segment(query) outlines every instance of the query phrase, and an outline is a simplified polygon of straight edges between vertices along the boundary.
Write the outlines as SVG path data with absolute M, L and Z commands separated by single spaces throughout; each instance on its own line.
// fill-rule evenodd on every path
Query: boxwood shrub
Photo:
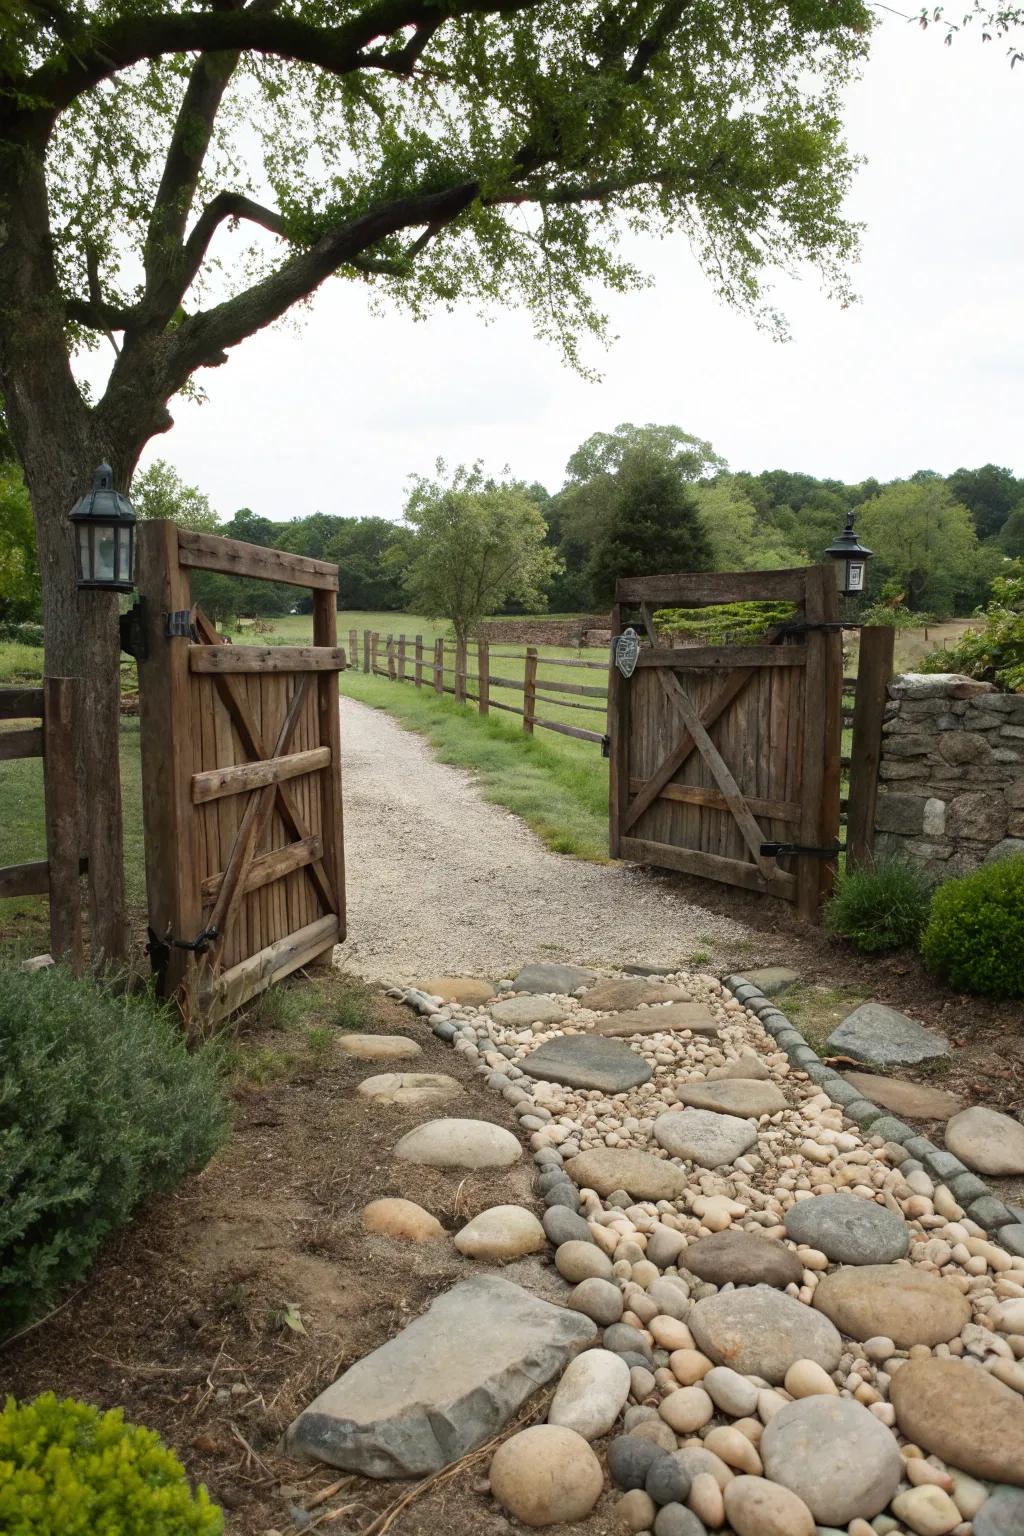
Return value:
M 964 877 L 949 880 L 938 889 L 933 899 L 930 919 L 921 941 L 921 955 L 931 971 L 960 991 L 999 998 L 1024 997 L 1024 855 L 993 862 Z
M 201 1485 L 193 1494 L 181 1463 L 152 1430 L 125 1424 L 121 1408 L 102 1413 L 97 1408 L 71 1399 L 59 1402 L 51 1392 L 20 1406 L 10 1397 L 0 1414 L 0 1530 L 7 1536 L 154 1536 L 222 1536 L 224 1518 Z
M 864 953 L 878 953 L 916 946 L 927 920 L 932 899 L 933 883 L 924 871 L 909 862 L 894 859 L 879 862 L 873 870 L 842 871 L 837 878 L 834 893 L 825 910 L 825 924 L 830 931 L 846 939 Z
M 228 1120 L 211 1051 L 189 1052 L 178 1020 L 147 998 L 72 978 L 63 967 L 54 967 L 28 974 L 15 969 L 0 969 L 0 1340 L 49 1305 L 63 1287 L 80 1279 L 106 1235 L 125 1223 L 139 1203 L 151 1193 L 172 1188 L 188 1172 L 203 1167 L 226 1134 Z

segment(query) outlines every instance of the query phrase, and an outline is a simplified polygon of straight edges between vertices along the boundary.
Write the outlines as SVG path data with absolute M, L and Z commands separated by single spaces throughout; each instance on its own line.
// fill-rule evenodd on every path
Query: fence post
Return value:
M 524 677 L 524 695 L 523 728 L 526 733 L 533 735 L 536 710 L 537 648 L 533 647 L 527 647 Z
M 75 976 L 82 975 L 84 964 L 79 878 L 78 825 L 78 804 L 73 733 L 76 684 L 74 678 L 46 677 L 44 681 L 43 750 L 45 813 L 49 892 L 50 948 L 55 961 L 67 958 Z
M 873 858 L 874 828 L 884 716 L 888 684 L 892 676 L 895 630 L 893 626 L 867 626 L 860 630 L 859 658 L 854 710 L 847 815 L 846 864 L 848 869 L 870 868 Z
M 390 682 L 396 680 L 395 644 L 393 635 L 389 633 L 386 642 L 386 658 L 387 674 Z
M 478 705 L 480 715 L 487 715 L 489 711 L 489 642 L 480 638 L 477 643 L 478 649 Z
M 456 641 L 454 688 L 454 696 L 457 703 L 465 703 L 467 664 L 467 650 L 466 641 Z
M 380 634 L 374 630 L 371 634 L 371 670 L 374 675 L 379 671 L 379 659 L 378 654 Z
M 417 688 L 422 687 L 423 675 L 423 644 L 422 635 L 416 635 L 414 643 L 415 649 L 414 672 L 414 681 Z
M 439 637 L 435 642 L 434 661 L 434 684 L 435 692 L 440 695 L 444 693 L 444 677 L 443 673 L 444 661 L 444 639 Z
M 398 642 L 398 681 L 406 681 L 406 638 L 403 632 L 399 637 Z
M 368 674 L 371 669 L 370 644 L 370 631 L 364 628 L 363 633 L 363 671 Z
M 357 632 L 355 628 L 349 629 L 349 649 L 346 664 L 348 668 L 358 667 L 358 651 Z

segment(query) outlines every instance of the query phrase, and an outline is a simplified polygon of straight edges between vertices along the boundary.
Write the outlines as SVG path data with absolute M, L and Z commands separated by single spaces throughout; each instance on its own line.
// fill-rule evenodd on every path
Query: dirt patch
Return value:
M 426 1111 L 371 1108 L 354 1090 L 379 1064 L 355 1060 L 334 1047 L 305 1055 L 295 1033 L 266 1032 L 246 1042 L 252 1051 L 296 1054 L 292 1074 L 261 1088 L 243 1087 L 237 1093 L 233 1139 L 208 1168 L 169 1197 L 156 1200 L 106 1248 L 84 1287 L 50 1320 L 0 1352 L 0 1391 L 25 1399 L 49 1389 L 109 1407 L 123 1405 L 128 1419 L 156 1428 L 226 1511 L 230 1536 L 294 1530 L 290 1509 L 302 1509 L 339 1474 L 280 1456 L 279 1437 L 297 1412 L 350 1365 L 396 1333 L 471 1267 L 447 1240 L 421 1247 L 364 1232 L 359 1213 L 369 1200 L 397 1194 L 424 1204 L 451 1231 L 491 1204 L 520 1202 L 536 1210 L 530 1159 L 508 1170 L 461 1175 L 395 1163 L 390 1151 L 403 1132 L 433 1115 Z M 367 1030 L 414 1036 L 424 1052 L 409 1068 L 450 1073 L 465 1086 L 450 1112 L 515 1128 L 511 1107 L 406 1010 L 380 997 Z M 508 1529 L 479 1490 L 485 1460 L 413 1504 L 390 1529 L 398 1533 Z M 328 1532 L 358 1532 L 407 1485 L 356 1480 L 315 1510 L 315 1515 L 351 1503 L 350 1514 L 326 1524 Z M 544 1258 L 506 1267 L 504 1275 L 553 1298 L 566 1289 Z M 318 1006 L 329 1004 L 333 982 L 320 987 Z M 597 1536 L 609 1523 L 596 1519 L 583 1530 Z M 305 1332 L 289 1328 L 285 1315 L 296 1318 Z

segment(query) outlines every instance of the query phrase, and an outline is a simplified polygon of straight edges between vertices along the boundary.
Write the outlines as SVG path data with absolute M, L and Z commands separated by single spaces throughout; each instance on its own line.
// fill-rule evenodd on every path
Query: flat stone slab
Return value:
M 493 1276 L 474 1276 L 445 1293 L 398 1335 L 353 1366 L 297 1417 L 286 1434 L 288 1448 L 345 1471 L 376 1478 L 414 1478 L 437 1472 L 498 1432 L 527 1398 L 564 1369 L 569 1359 L 596 1338 L 597 1326 L 582 1314 L 546 1303 L 515 1284 Z
M 901 1265 L 847 1266 L 822 1277 L 815 1290 L 813 1305 L 850 1338 L 861 1341 L 876 1337 L 888 1337 L 902 1350 L 921 1343 L 930 1347 L 957 1337 L 972 1315 L 968 1301 L 951 1283 L 931 1273 Z
M 945 1147 L 974 1171 L 992 1176 L 1010 1176 L 1024 1174 L 1024 1124 L 1013 1117 L 983 1106 L 975 1106 L 962 1111 L 949 1120 L 945 1130 Z
M 593 971 L 569 965 L 543 962 L 525 965 L 513 979 L 513 990 L 517 992 L 570 995 L 580 988 L 593 983 L 598 979 Z
M 657 1143 L 672 1155 L 711 1169 L 731 1163 L 757 1142 L 756 1128 L 747 1119 L 695 1108 L 688 1109 L 662 1115 L 654 1122 L 653 1133 Z
M 580 1000 L 583 1007 L 596 1011 L 615 1011 L 637 1007 L 642 1004 L 656 1004 L 689 1001 L 689 995 L 684 989 L 648 979 L 635 978 L 624 980 L 609 980 L 601 982 L 585 991 Z
M 793 1241 L 819 1250 L 835 1262 L 858 1265 L 887 1263 L 906 1256 L 909 1249 L 910 1234 L 906 1222 L 888 1208 L 852 1195 L 824 1195 L 796 1202 L 785 1215 L 786 1234 Z
M 948 1054 L 949 1043 L 946 1037 L 886 1005 L 870 1002 L 861 1005 L 847 1016 L 826 1042 L 830 1051 L 883 1065 L 911 1064 Z
M 623 1037 L 689 1029 L 696 1034 L 717 1035 L 720 1027 L 707 1008 L 697 1003 L 682 1001 L 656 1007 L 638 1008 L 612 1013 L 596 1022 L 593 1033 L 608 1037 Z
M 932 1358 L 908 1361 L 893 1377 L 889 1389 L 899 1428 L 906 1438 L 972 1476 L 1007 1484 L 1024 1485 L 1024 1397 L 983 1370 L 950 1359 Z M 1024 1531 L 1024 1524 L 1007 1530 Z
M 522 996 L 505 999 L 491 1005 L 489 1011 L 491 1018 L 498 1024 L 512 1028 L 524 1028 L 558 1024 L 566 1018 L 567 1010 L 553 998 L 538 994 L 527 994 Z
M 436 996 L 447 1002 L 478 1006 L 485 1004 L 495 996 L 495 989 L 491 983 L 477 978 L 441 976 L 427 979 L 419 984 L 419 988 L 429 996 Z
M 680 1198 L 690 1182 L 684 1171 L 668 1161 L 636 1149 L 598 1148 L 580 1154 L 565 1163 L 565 1170 L 579 1187 L 592 1189 L 604 1197 L 622 1188 L 635 1198 L 652 1200 Z
M 384 1060 L 413 1058 L 423 1054 L 420 1045 L 412 1039 L 404 1036 L 380 1035 L 357 1033 L 341 1033 L 336 1038 L 337 1047 L 345 1053 L 362 1060 Z
M 752 985 L 756 987 L 767 997 L 778 996 L 800 980 L 798 973 L 786 967 L 778 966 L 771 966 L 743 972 L 745 979 Z
M 477 1168 L 510 1166 L 522 1157 L 523 1149 L 517 1137 L 506 1129 L 490 1122 L 469 1119 L 441 1118 L 423 1124 L 403 1136 L 394 1149 L 394 1156 L 403 1161 L 438 1168 Z
M 839 1075 L 866 1099 L 887 1109 L 899 1117 L 911 1119 L 920 1118 L 944 1121 L 964 1108 L 963 1101 L 953 1094 L 930 1086 L 867 1073 L 847 1072 Z
M 653 1070 L 649 1063 L 621 1042 L 591 1035 L 561 1037 L 547 1041 L 520 1061 L 521 1067 L 531 1077 L 582 1089 L 598 1089 L 613 1093 L 622 1092 L 652 1079 Z
M 709 1082 L 732 1079 L 766 1081 L 770 1079 L 769 1067 L 759 1058 L 751 1054 L 745 1054 L 738 1059 L 728 1062 L 722 1066 L 712 1068 L 707 1072 L 705 1080 Z
M 799 1286 L 802 1282 L 803 1265 L 794 1252 L 780 1241 L 735 1229 L 728 1229 L 690 1243 L 681 1253 L 676 1261 L 678 1269 L 685 1270 L 708 1282 L 721 1286 L 730 1283 L 739 1286 L 767 1285 L 783 1290 L 791 1283 Z
M 743 1079 L 727 1079 L 711 1082 L 675 1085 L 675 1096 L 681 1104 L 714 1112 L 745 1117 L 758 1117 L 763 1114 L 773 1114 L 789 1107 L 787 1099 L 775 1083 Z
M 366 1079 L 358 1086 L 359 1094 L 379 1104 L 412 1108 L 441 1103 L 463 1094 L 464 1089 L 457 1080 L 445 1074 L 433 1073 L 400 1072 L 377 1075 Z
M 699 1349 L 717 1364 L 728 1365 L 743 1375 L 756 1375 L 773 1384 L 782 1382 L 789 1367 L 798 1360 L 811 1359 L 829 1373 L 837 1368 L 843 1349 L 841 1336 L 830 1320 L 777 1289 L 761 1284 L 718 1293 L 697 1302 L 686 1319 Z M 685 1265 L 686 1251 L 680 1257 Z

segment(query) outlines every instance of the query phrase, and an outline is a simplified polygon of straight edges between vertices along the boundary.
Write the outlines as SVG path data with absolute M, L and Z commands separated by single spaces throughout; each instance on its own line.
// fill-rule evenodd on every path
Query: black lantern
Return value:
M 860 544 L 854 529 L 854 514 L 852 510 L 846 514 L 846 527 L 825 551 L 825 555 L 835 562 L 835 570 L 838 590 L 841 595 L 852 596 L 863 594 L 865 588 L 867 563 L 873 556 L 873 552 Z
M 136 515 L 129 500 L 114 489 L 112 468 L 104 462 L 96 471 L 91 490 L 76 503 L 70 515 L 76 531 L 77 584 L 79 588 L 123 592 L 131 592 L 134 586 L 134 544 Z

